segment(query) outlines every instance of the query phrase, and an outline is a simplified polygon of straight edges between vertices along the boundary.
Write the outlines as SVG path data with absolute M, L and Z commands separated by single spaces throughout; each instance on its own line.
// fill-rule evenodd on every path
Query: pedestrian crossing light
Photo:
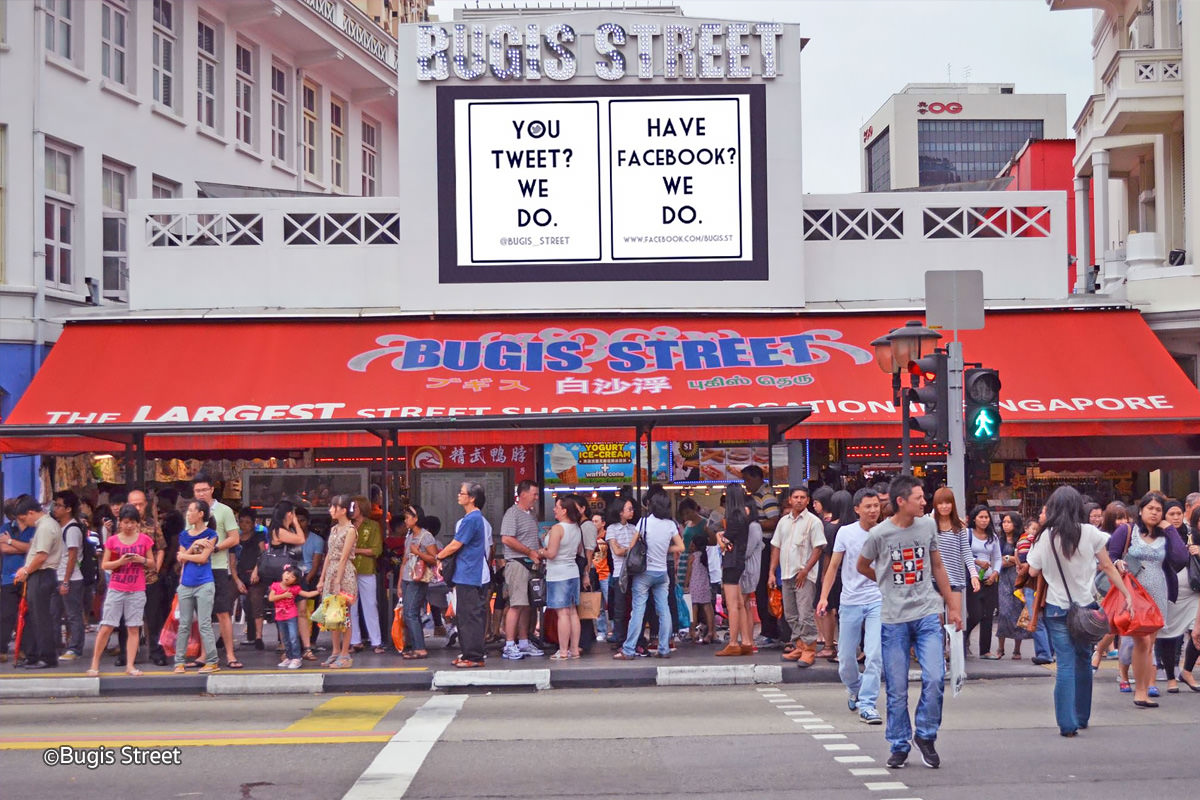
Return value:
M 936 352 L 909 362 L 909 372 L 921 381 L 921 387 L 909 389 L 906 393 L 906 401 L 910 403 L 919 403 L 923 406 L 925 414 L 910 419 L 911 429 L 922 434 L 929 442 L 945 444 L 949 442 L 949 417 L 948 358 L 944 352 Z
M 971 368 L 964 373 L 965 419 L 965 437 L 967 445 L 980 445 L 991 444 L 999 441 L 1002 419 L 999 409 L 999 399 L 1001 384 L 998 371 L 987 368 Z

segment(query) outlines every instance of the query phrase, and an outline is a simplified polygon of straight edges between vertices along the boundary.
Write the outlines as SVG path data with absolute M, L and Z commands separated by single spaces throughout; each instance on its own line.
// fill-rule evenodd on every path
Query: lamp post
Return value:
M 892 374 L 893 402 L 898 403 L 901 409 L 902 437 L 902 472 L 909 475 L 911 471 L 909 407 L 901 387 L 901 372 L 907 368 L 909 363 L 922 357 L 925 353 L 927 343 L 931 344 L 941 338 L 941 334 L 924 326 L 918 321 L 909 321 L 903 326 L 871 342 L 875 350 L 876 362 L 881 371 Z M 916 374 L 910 374 L 911 385 L 916 388 L 919 382 Z

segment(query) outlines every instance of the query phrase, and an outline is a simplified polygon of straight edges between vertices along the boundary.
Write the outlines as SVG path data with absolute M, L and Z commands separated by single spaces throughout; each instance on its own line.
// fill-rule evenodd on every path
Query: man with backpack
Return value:
M 87 543 L 87 535 L 78 521 L 79 507 L 79 497 L 72 491 L 64 490 L 53 495 L 52 516 L 62 529 L 64 553 L 57 566 L 57 589 L 51 596 L 50 615 L 54 625 L 56 645 L 59 640 L 59 626 L 65 621 L 67 631 L 66 650 L 59 658 L 64 661 L 73 661 L 82 655 L 84 644 L 83 595 L 84 591 L 84 580 L 80 567 L 81 554 Z

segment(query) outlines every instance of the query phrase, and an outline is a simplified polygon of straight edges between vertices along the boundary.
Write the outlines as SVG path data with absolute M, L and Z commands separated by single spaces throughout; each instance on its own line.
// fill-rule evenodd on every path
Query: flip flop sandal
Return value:
M 190 669 L 198 669 L 204 667 L 206 662 L 196 660 L 185 664 L 185 668 Z
M 302 655 L 302 659 L 306 661 L 317 661 L 317 658 L 311 649 L 305 649 Z
M 126 671 L 125 675 L 133 677 L 139 677 L 144 674 L 141 670 L 134 668 Z
M 226 666 L 230 669 L 241 669 L 245 666 L 243 663 L 235 659 L 227 662 Z
M 407 660 L 412 660 L 418 658 L 414 653 L 406 651 L 401 654 L 402 659 Z
M 565 651 L 558 651 L 550 656 L 550 660 L 559 661 L 568 660 L 571 656 Z
M 388 651 L 382 646 L 378 646 L 372 649 L 375 654 L 384 654 Z
M 413 654 L 413 659 L 425 659 L 429 657 L 428 651 L 420 651 Z
M 175 666 L 173 670 L 173 674 L 186 674 L 186 669 L 184 665 L 180 664 Z
M 85 672 L 88 677 L 99 677 L 99 670 L 95 669 L 90 669 Z

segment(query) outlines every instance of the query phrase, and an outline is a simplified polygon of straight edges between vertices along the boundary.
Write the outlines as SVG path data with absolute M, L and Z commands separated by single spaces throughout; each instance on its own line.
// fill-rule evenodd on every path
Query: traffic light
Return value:
M 910 421 L 911 429 L 922 434 L 931 442 L 942 443 L 949 443 L 949 421 L 950 411 L 948 377 L 948 359 L 946 353 L 936 352 L 910 362 L 908 368 L 910 373 L 918 377 L 922 383 L 921 387 L 909 389 L 906 393 L 906 402 L 922 404 L 925 412 L 923 416 L 913 417 Z
M 999 398 L 1001 386 L 999 374 L 996 370 L 987 368 L 974 368 L 964 371 L 965 420 L 965 437 L 967 446 L 992 444 L 999 441 L 1002 420 L 999 410 Z

